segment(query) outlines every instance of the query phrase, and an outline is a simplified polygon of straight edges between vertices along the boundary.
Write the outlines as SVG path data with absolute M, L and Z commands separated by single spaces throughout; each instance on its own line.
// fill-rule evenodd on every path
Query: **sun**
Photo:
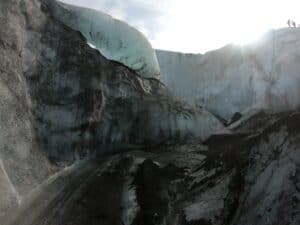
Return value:
M 298 11 L 300 7 L 300 1 L 288 0 L 284 1 L 258 0 L 247 1 L 233 0 L 222 1 L 218 0 L 212 0 L 208 1 L 200 0 L 170 0 L 171 3 L 168 9 L 169 11 L 164 22 L 164 26 L 161 31 L 155 35 L 153 42 L 154 47 L 164 49 L 175 51 L 197 53 L 202 53 L 219 48 L 227 44 L 246 45 L 257 41 L 266 33 L 272 29 L 279 29 L 287 26 L 286 22 L 290 17 L 300 25 L 300 17 Z

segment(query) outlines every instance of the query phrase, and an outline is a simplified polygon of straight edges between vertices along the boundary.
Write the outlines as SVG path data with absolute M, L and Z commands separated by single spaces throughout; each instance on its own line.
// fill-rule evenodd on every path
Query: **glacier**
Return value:
M 108 60 L 97 50 L 90 47 L 81 33 L 72 29 L 56 19 L 49 12 L 47 3 L 52 1 L 32 0 L 0 1 L 0 18 L 2 29 L 0 29 L 0 119 L 0 220 L 3 225 L 2 218 L 25 202 L 27 198 L 38 186 L 64 167 L 69 165 L 85 157 L 101 157 L 105 154 L 132 149 L 139 149 L 149 145 L 154 146 L 162 143 L 189 139 L 194 136 L 204 138 L 224 126 L 215 117 L 205 110 L 194 109 L 176 100 L 158 79 L 147 79 L 140 76 L 131 69 L 116 61 Z M 21 222 L 16 224 L 26 225 Z
M 102 12 L 92 9 L 80 7 L 63 3 L 58 1 L 53 0 L 51 1 L 44 1 L 50 5 L 51 14 L 57 19 L 74 30 L 79 31 L 86 38 L 88 43 L 94 46 L 108 59 L 120 62 L 133 70 L 141 76 L 145 78 L 152 78 L 159 79 L 160 75 L 160 70 L 155 52 L 150 43 L 141 32 L 122 21 L 116 19 Z
M 209 52 L 205 54 L 187 54 L 158 50 L 156 51 L 161 70 L 162 80 L 171 90 L 175 95 L 193 104 L 204 107 L 211 112 L 228 120 L 237 112 L 246 114 L 254 109 L 261 110 L 261 109 L 272 112 L 278 112 L 296 109 L 300 106 L 300 101 L 298 97 L 300 94 L 300 66 L 299 62 L 300 56 L 300 28 L 281 28 L 283 29 L 269 31 L 260 41 L 244 46 L 228 45 L 220 49 Z
M 91 48 L 82 34 L 72 29 L 53 17 L 42 0 L 0 0 L 0 128 L 0 225 L 36 225 L 47 224 L 56 225 L 117 224 L 132 225 L 147 224 L 151 225 L 224 224 L 231 225 L 300 224 L 300 198 L 299 194 L 300 174 L 300 114 L 299 109 L 290 112 L 270 114 L 263 112 L 245 116 L 240 120 L 225 127 L 216 117 L 202 107 L 193 107 L 175 98 L 169 90 L 158 79 L 145 79 L 121 63 L 107 59 L 96 49 Z M 208 94 L 206 105 L 225 114 L 248 107 L 252 108 L 258 101 L 267 102 L 271 99 L 270 110 L 282 104 L 281 98 L 271 98 L 278 95 L 287 96 L 288 109 L 297 106 L 298 98 L 298 29 L 288 29 L 276 32 L 276 38 L 269 38 L 271 45 L 263 42 L 249 48 L 228 47 L 205 55 L 187 55 L 167 52 L 162 70 L 175 70 L 163 78 L 172 81 L 178 96 L 185 94 L 188 100 L 198 105 L 203 105 L 197 96 L 191 95 L 189 89 L 199 90 L 198 96 Z M 278 49 L 276 44 L 274 50 L 265 50 L 274 43 L 282 43 Z M 264 92 L 265 86 L 273 91 L 270 95 Z M 249 78 L 253 77 L 252 86 L 247 84 Z M 264 84 L 261 79 L 272 75 Z M 270 66 L 269 59 L 274 61 L 275 67 Z M 248 56 L 251 50 L 254 56 Z

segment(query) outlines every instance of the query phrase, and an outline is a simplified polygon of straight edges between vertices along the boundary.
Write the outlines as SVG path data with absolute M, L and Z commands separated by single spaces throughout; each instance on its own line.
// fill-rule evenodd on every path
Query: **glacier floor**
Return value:
M 98 160 L 84 161 L 64 170 L 34 191 L 18 210 L 10 213 L 12 219 L 8 217 L 1 221 L 6 221 L 5 225 L 157 225 L 161 224 L 184 225 L 196 225 L 228 224 L 237 225 L 270 224 L 279 225 L 286 224 L 297 225 L 300 221 L 300 157 L 299 153 L 300 141 L 300 113 L 290 113 L 270 115 L 258 113 L 245 121 L 241 121 L 231 128 L 231 133 L 213 135 L 203 143 L 196 140 L 189 143 L 182 143 L 143 150 L 136 150 L 105 157 Z

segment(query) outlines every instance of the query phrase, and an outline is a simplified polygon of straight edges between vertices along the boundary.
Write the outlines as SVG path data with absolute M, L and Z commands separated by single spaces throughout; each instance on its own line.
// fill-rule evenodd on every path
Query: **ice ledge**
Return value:
M 150 43 L 143 34 L 123 21 L 118 20 L 102 12 L 92 9 L 75 6 L 67 4 L 54 0 L 43 0 L 50 7 L 48 7 L 54 17 L 66 25 L 75 30 L 80 31 L 87 40 L 87 42 L 94 46 L 107 58 L 111 60 L 117 61 L 136 71 L 136 73 L 145 78 L 151 78 L 160 79 L 160 70 L 156 55 L 156 54 Z

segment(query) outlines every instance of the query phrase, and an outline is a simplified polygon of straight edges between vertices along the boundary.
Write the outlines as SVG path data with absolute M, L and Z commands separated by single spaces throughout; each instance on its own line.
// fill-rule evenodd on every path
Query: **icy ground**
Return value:
M 286 224 L 297 225 L 300 221 L 299 189 L 300 185 L 299 168 L 300 158 L 297 150 L 300 146 L 299 135 L 300 113 L 292 113 L 268 115 L 263 113 L 259 113 L 241 123 L 231 126 L 232 134 L 219 134 L 211 137 L 203 144 L 196 141 L 189 144 L 180 144 L 155 148 L 150 148 L 146 151 L 133 151 L 103 158 L 97 161 L 85 161 L 61 173 L 33 194 L 34 198 L 27 199 L 17 211 L 11 211 L 11 216 L 1 221 L 6 221 L 5 225 L 97 225 L 157 225 L 161 224 L 180 225 L 211 224 L 246 225 Z M 264 127 L 261 126 L 261 120 L 264 120 Z

